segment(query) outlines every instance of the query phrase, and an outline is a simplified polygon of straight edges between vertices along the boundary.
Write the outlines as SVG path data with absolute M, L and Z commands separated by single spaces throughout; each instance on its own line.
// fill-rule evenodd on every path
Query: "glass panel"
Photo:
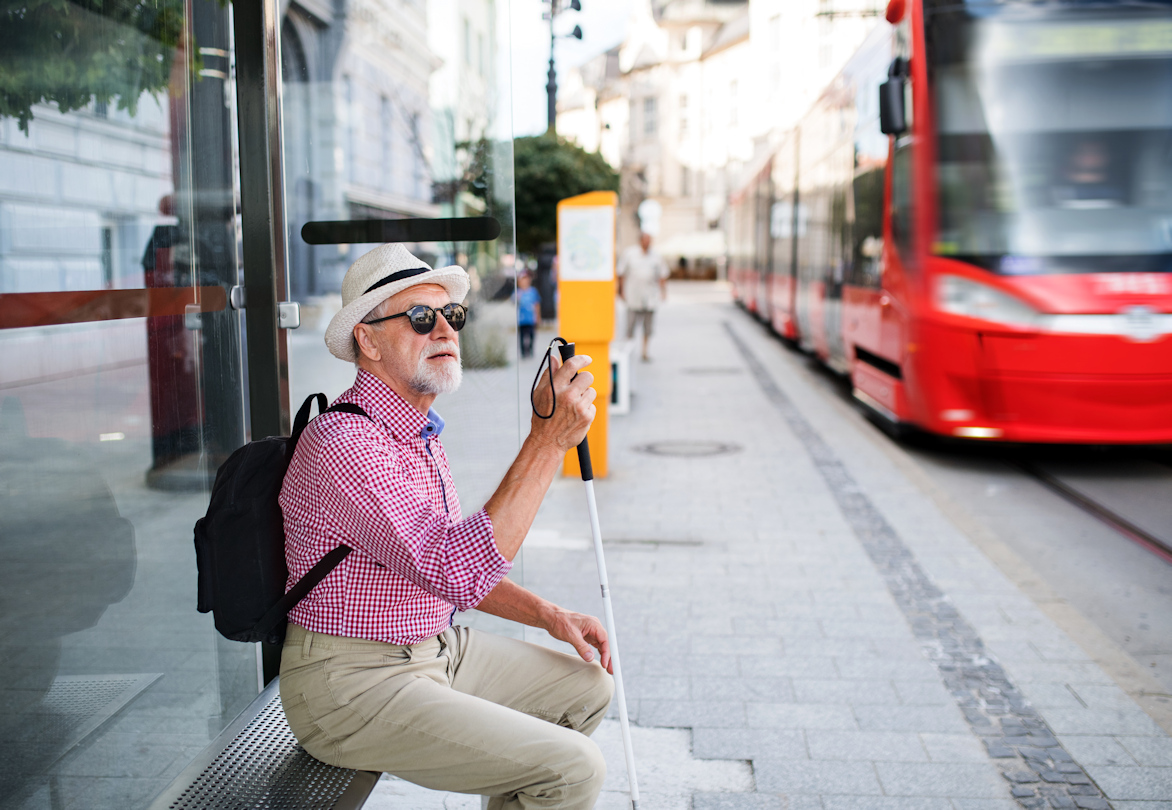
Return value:
M 117 808 L 144 807 L 257 692 L 255 647 L 219 640 L 209 617 L 197 614 L 192 525 L 207 507 L 210 475 L 245 436 L 240 317 L 227 306 L 229 288 L 238 281 L 228 7 L 215 0 L 160 0 L 147 4 L 33 4 L 21 16 L 6 8 L 0 26 L 0 601 L 0 654 L 6 666 L 0 689 L 0 804 L 6 807 Z
M 434 267 L 458 263 L 472 276 L 468 324 L 460 334 L 464 375 L 459 391 L 439 398 L 435 405 L 446 421 L 442 442 L 450 460 L 465 517 L 479 510 L 493 492 L 519 448 L 522 419 L 528 425 L 528 385 L 534 368 L 519 376 L 514 280 L 513 170 L 507 4 L 504 0 L 407 0 L 385 16 L 338 5 L 333 13 L 319 3 L 290 5 L 281 26 L 283 136 L 290 294 L 302 307 L 301 327 L 289 334 L 289 376 L 293 409 L 319 390 L 333 400 L 354 383 L 355 367 L 330 355 L 322 337 L 332 317 L 341 307 L 341 283 L 348 266 L 376 244 L 308 244 L 301 234 L 307 222 L 492 217 L 500 225 L 500 237 L 488 241 L 410 242 L 404 246 Z M 455 618 L 458 623 L 485 626 L 491 617 L 473 612 Z M 518 635 L 521 627 L 503 623 L 498 631 Z M 513 578 L 522 572 L 518 556 Z

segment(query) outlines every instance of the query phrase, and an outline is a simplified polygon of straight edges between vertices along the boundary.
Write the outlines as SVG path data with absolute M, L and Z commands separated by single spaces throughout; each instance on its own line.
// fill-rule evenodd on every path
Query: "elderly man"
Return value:
M 555 365 L 556 410 L 551 420 L 536 419 L 514 463 L 483 509 L 464 519 L 440 438 L 445 423 L 431 407 L 438 395 L 455 391 L 461 380 L 458 332 L 465 322 L 468 277 L 461 267 L 430 268 L 399 245 L 383 245 L 358 260 L 343 279 L 343 307 L 327 328 L 326 344 L 336 357 L 357 364 L 356 384 L 337 400 L 358 405 L 370 416 L 333 412 L 315 419 L 301 437 L 281 491 L 291 583 L 341 543 L 355 549 L 293 610 L 283 651 L 280 690 L 289 725 L 305 749 L 320 760 L 343 767 L 387 772 L 432 789 L 490 795 L 492 808 L 591 808 L 601 788 L 606 764 L 589 736 L 605 715 L 613 690 L 606 632 L 596 618 L 562 609 L 505 578 L 565 453 L 582 440 L 595 414 L 587 356 Z M 453 625 L 455 612 L 473 608 L 542 629 L 574 646 L 582 660 L 546 648 Z M 552 400 L 548 382 L 539 392 L 543 414 L 549 412 Z

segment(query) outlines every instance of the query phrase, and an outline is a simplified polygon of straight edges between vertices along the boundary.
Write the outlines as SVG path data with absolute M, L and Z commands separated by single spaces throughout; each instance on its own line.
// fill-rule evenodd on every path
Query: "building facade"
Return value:
M 659 202 L 662 212 L 657 243 L 678 276 L 705 276 L 723 270 L 728 251 L 725 239 L 728 198 L 750 179 L 878 19 L 878 4 L 873 0 L 756 0 L 752 3 L 672 0 L 636 6 L 624 43 L 567 73 L 558 105 L 558 132 L 590 151 L 597 151 L 622 173 L 620 244 L 634 244 L 638 231 L 637 206 L 648 198 Z

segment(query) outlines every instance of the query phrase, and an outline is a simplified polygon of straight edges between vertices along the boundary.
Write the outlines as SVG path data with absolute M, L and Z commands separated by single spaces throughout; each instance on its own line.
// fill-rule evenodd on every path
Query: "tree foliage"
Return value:
M 93 100 L 106 104 L 117 99 L 117 107 L 134 113 L 143 92 L 156 94 L 168 86 L 175 49 L 183 37 L 185 13 L 183 0 L 0 0 L 0 116 L 16 117 L 21 130 L 27 133 L 33 105 L 54 102 L 63 113 L 83 108 Z
M 619 174 L 597 153 L 590 153 L 567 141 L 547 133 L 539 136 L 517 138 L 514 143 L 515 187 L 518 250 L 533 253 L 542 244 L 556 239 L 556 206 L 559 201 L 568 197 L 592 191 L 619 191 Z

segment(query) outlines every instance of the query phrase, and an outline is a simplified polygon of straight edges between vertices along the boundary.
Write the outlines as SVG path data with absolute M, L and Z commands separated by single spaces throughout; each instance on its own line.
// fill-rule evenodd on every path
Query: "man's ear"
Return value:
M 355 325 L 353 333 L 354 338 L 357 343 L 360 354 L 373 362 L 377 362 L 381 360 L 381 352 L 373 339 L 372 328 L 368 325 L 360 323 Z

